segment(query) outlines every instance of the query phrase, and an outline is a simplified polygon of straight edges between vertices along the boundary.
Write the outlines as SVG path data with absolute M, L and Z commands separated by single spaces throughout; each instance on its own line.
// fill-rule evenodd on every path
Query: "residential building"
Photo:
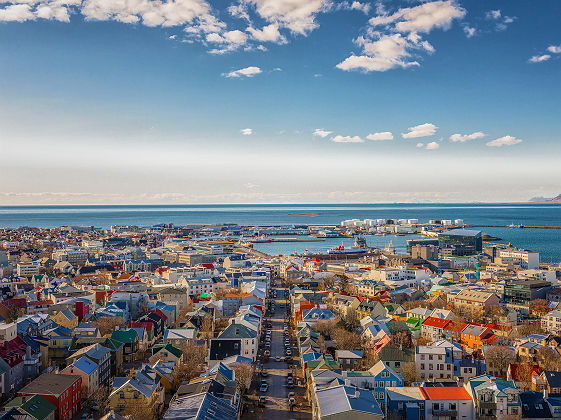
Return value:
M 81 405 L 81 376 L 77 375 L 66 375 L 51 373 L 44 373 L 38 377 L 19 391 L 18 396 L 32 396 L 36 395 L 40 396 L 48 401 L 56 407 L 55 420 L 70 420 L 79 413 Z

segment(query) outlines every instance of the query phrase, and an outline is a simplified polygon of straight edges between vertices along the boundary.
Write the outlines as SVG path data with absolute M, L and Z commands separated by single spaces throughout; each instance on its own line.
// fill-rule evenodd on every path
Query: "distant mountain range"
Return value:
M 558 195 L 558 196 L 551 198 L 539 197 L 535 197 L 529 200 L 529 202 L 538 203 L 561 203 L 561 194 Z

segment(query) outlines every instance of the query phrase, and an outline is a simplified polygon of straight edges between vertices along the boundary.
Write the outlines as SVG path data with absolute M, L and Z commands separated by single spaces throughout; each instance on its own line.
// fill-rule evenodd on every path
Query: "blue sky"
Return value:
M 178 0 L 174 2 L 145 0 L 0 0 L 0 144 L 5 158 L 0 166 L 0 204 L 86 203 L 263 202 L 524 201 L 534 196 L 553 196 L 559 194 L 561 113 L 561 3 L 557 1 L 428 1 L 242 0 L 226 1 Z

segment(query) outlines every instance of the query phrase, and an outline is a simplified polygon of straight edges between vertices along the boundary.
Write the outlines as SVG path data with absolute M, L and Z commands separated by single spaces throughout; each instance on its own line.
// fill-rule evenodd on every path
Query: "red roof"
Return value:
M 27 302 L 25 298 L 13 298 L 2 301 L 3 304 L 10 309 L 13 308 L 23 309 L 27 308 Z
M 9 341 L 6 341 L 0 348 L 0 358 L 4 360 L 11 368 L 21 363 L 26 352 L 27 345 L 19 336 Z
M 164 322 L 167 321 L 168 318 L 167 317 L 162 311 L 158 309 L 153 309 L 155 310 L 151 310 L 150 313 L 154 313 L 160 317 Z
M 419 388 L 427 400 L 470 400 L 472 399 L 469 394 L 464 387 L 419 387 Z
M 48 305 L 54 304 L 55 303 L 51 300 L 44 300 L 42 301 L 31 301 L 27 303 L 29 306 L 33 306 Z
M 426 326 L 444 329 L 452 322 L 451 320 L 438 318 L 434 317 L 427 317 L 422 323 L 422 325 L 426 325 Z
M 129 322 L 128 327 L 129 328 L 143 328 L 147 331 L 152 331 L 153 327 L 154 324 L 151 322 Z

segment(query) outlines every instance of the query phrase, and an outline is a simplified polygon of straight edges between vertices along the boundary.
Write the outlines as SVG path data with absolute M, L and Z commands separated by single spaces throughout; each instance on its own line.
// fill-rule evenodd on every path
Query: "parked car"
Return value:
M 267 392 L 268 388 L 268 384 L 266 383 L 262 383 L 259 390 L 261 392 Z
M 280 356 L 276 356 L 275 359 L 277 362 L 280 362 L 281 360 Z

